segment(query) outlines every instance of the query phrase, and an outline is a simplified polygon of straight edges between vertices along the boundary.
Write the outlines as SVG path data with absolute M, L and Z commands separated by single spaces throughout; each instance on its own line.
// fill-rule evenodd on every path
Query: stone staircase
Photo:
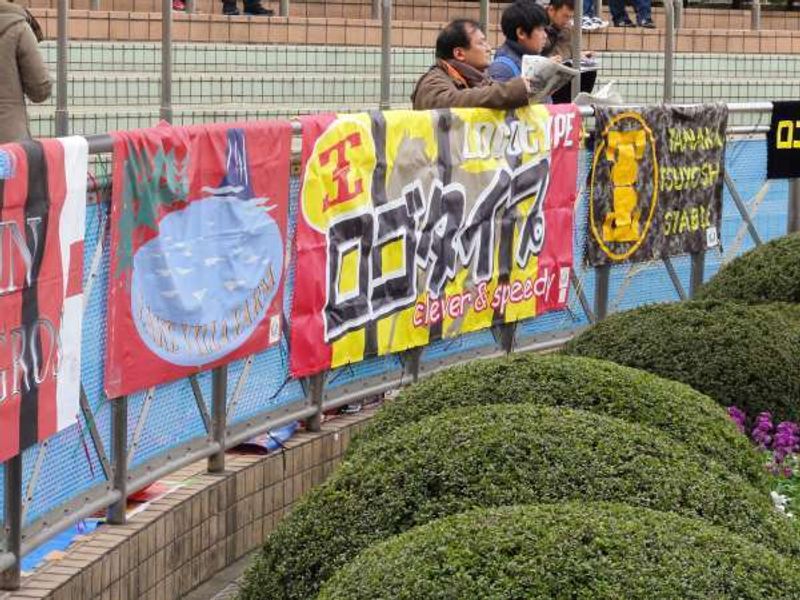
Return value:
M 196 0 L 196 14 L 174 13 L 173 91 L 174 123 L 187 123 L 248 118 L 289 117 L 311 112 L 368 110 L 379 105 L 381 22 L 371 19 L 371 0 L 291 0 L 289 17 L 225 17 L 219 14 L 220 0 Z M 87 10 L 89 0 L 73 0 L 69 15 L 70 61 L 68 84 L 71 132 L 90 134 L 125 128 L 149 126 L 158 122 L 161 49 L 160 0 L 100 0 L 100 11 Z M 674 102 L 751 101 L 800 98 L 800 12 L 763 11 L 761 31 L 751 31 L 749 10 L 685 9 L 682 28 L 677 35 L 673 98 Z M 584 47 L 598 52 L 601 58 L 600 84 L 613 81 L 626 102 L 657 103 L 663 95 L 663 9 L 653 9 L 658 30 L 608 28 L 584 34 Z M 394 0 L 391 102 L 396 108 L 407 107 L 416 78 L 432 63 L 435 39 L 444 21 L 457 16 L 478 17 L 478 0 Z M 47 38 L 53 40 L 56 32 L 55 0 L 27 0 L 42 24 Z M 53 135 L 53 100 L 30 109 L 36 135 Z M 55 71 L 55 44 L 49 40 L 42 45 L 48 62 Z M 502 39 L 498 26 L 489 26 L 489 40 L 496 46 Z M 505 3 L 492 2 L 491 22 L 496 23 Z M 277 10 L 278 0 L 266 0 L 265 4 Z
M 377 108 L 380 97 L 380 48 L 368 47 L 285 45 L 211 44 L 177 43 L 174 48 L 172 97 L 175 123 L 182 124 L 220 120 L 285 117 L 324 111 L 356 111 Z M 160 89 L 160 44 L 153 42 L 74 42 L 71 47 L 68 87 L 71 132 L 87 134 L 155 125 L 158 121 Z M 677 53 L 674 70 L 674 102 L 749 101 L 799 98 L 800 94 L 800 55 Z M 602 52 L 599 84 L 613 81 L 626 102 L 651 103 L 662 99 L 663 55 L 644 52 Z M 433 62 L 432 50 L 420 48 L 394 48 L 392 56 L 391 106 L 406 108 L 416 79 Z M 54 99 L 30 108 L 35 135 L 46 136 L 54 133 Z M 55 70 L 55 47 L 51 41 L 42 45 L 48 65 Z

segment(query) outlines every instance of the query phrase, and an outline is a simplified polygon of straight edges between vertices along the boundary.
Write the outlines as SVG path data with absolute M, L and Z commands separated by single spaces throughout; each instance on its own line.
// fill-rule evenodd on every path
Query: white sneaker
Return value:
M 597 29 L 599 29 L 604 28 L 609 26 L 609 22 L 595 16 L 591 18 Z
M 581 23 L 581 29 L 585 31 L 591 31 L 597 29 L 598 25 L 594 21 L 594 17 L 584 16 Z

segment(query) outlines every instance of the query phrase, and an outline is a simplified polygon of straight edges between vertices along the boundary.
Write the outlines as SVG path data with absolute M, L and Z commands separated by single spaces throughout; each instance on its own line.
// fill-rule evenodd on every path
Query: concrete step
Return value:
M 380 72 L 381 49 L 372 47 L 266 45 L 255 47 L 245 44 L 205 44 L 175 43 L 172 62 L 176 73 L 256 73 L 266 75 L 281 73 L 358 74 L 372 75 Z M 676 78 L 725 78 L 749 80 L 758 77 L 774 78 L 783 77 L 800 79 L 800 55 L 693 53 L 676 53 L 674 69 Z M 76 42 L 70 45 L 70 71 L 160 74 L 161 46 L 154 42 Z M 599 53 L 603 75 L 618 77 L 647 77 L 663 71 L 663 55 L 659 53 L 612 52 Z M 424 48 L 394 48 L 392 52 L 393 74 L 420 75 L 434 60 L 433 50 Z M 43 42 L 42 47 L 45 58 L 51 68 L 55 69 L 56 51 L 54 42 Z
M 176 72 L 221 73 L 296 73 L 305 71 L 328 74 L 334 73 L 371 74 L 380 73 L 381 53 L 379 48 L 369 47 L 268 45 L 175 43 L 173 51 L 173 67 Z M 161 45 L 156 42 L 75 42 L 70 45 L 70 71 L 160 73 Z M 433 50 L 422 48 L 409 49 L 395 48 L 392 53 L 394 73 L 422 73 L 434 60 Z M 56 64 L 56 42 L 46 41 L 41 46 L 46 61 L 53 70 Z
M 381 38 L 380 22 L 358 19 L 222 17 L 215 15 L 189 15 L 177 13 L 173 25 L 173 40 L 181 42 L 207 42 L 261 44 L 374 46 L 379 47 Z M 712 52 L 736 54 L 800 54 L 800 30 L 759 31 L 682 29 L 677 38 L 677 50 L 689 52 Z M 70 12 L 69 35 L 72 40 L 158 41 L 161 36 L 161 15 L 157 13 L 131 13 L 75 10 Z M 664 49 L 664 31 L 610 27 L 585 34 L 586 47 L 600 51 L 615 51 L 658 52 Z M 392 39 L 394 47 L 433 48 L 440 26 L 438 22 L 393 21 Z M 49 9 L 34 9 L 47 38 L 54 39 L 56 32 L 56 11 Z M 492 26 L 489 32 L 489 41 L 496 46 L 502 37 L 497 26 Z
M 393 0 L 393 19 L 404 21 L 443 23 L 461 17 L 479 18 L 479 2 L 429 0 Z M 372 0 L 290 0 L 288 17 L 372 19 Z M 692 28 L 723 29 L 750 29 L 750 9 L 736 10 L 721 8 L 689 8 L 684 10 L 686 26 Z M 141 13 L 160 12 L 161 0 L 95 0 L 99 5 L 100 10 Z M 800 30 L 800 13 L 769 9 L 765 6 L 762 10 L 762 29 L 777 29 Z M 195 0 L 195 11 L 202 14 L 221 14 L 222 8 L 221 0 Z M 499 24 L 501 12 L 508 2 L 490 2 L 489 23 Z M 23 5 L 35 8 L 56 8 L 57 0 L 20 0 Z M 91 8 L 92 0 L 71 0 L 72 9 L 87 10 Z M 663 26 L 664 10 L 657 6 L 653 11 L 653 18 L 659 26 Z M 263 5 L 279 13 L 279 0 L 262 0 Z M 608 3 L 604 1 L 605 7 L 601 13 L 604 18 L 609 18 Z
M 294 102 L 311 105 L 316 102 L 324 106 L 346 106 L 350 104 L 378 103 L 380 98 L 380 75 L 338 74 L 335 81 L 325 80 L 323 73 L 267 74 L 173 74 L 172 95 L 174 104 L 190 106 L 226 104 L 289 105 Z M 68 94 L 70 105 L 83 107 L 124 105 L 129 106 L 158 106 L 160 95 L 160 75 L 130 75 L 74 74 L 69 77 Z M 407 102 L 417 79 L 417 75 L 394 75 L 391 84 L 392 102 Z M 53 97 L 40 106 L 54 106 Z
M 322 73 L 276 74 L 189 74 L 177 73 L 173 75 L 172 96 L 174 104 L 189 106 L 214 106 L 218 104 L 289 105 L 295 102 L 306 105 L 344 106 L 368 103 L 377 104 L 380 99 L 380 75 L 338 74 L 335 81 L 326 80 Z M 74 74 L 69 77 L 68 94 L 70 105 L 82 107 L 139 106 L 158 106 L 160 95 L 160 76 L 135 74 L 107 76 L 100 74 Z M 675 77 L 674 99 L 681 102 L 740 101 L 754 101 L 766 99 L 795 99 L 798 94 L 797 82 L 787 78 L 762 78 L 757 81 L 707 77 L 686 79 Z M 624 100 L 631 102 L 653 102 L 662 99 L 663 77 L 659 75 L 648 77 L 627 77 L 604 71 L 600 75 L 600 82 L 615 80 Z M 394 75 L 390 84 L 391 101 L 396 104 L 408 102 L 418 75 Z M 54 106 L 52 98 L 41 106 Z

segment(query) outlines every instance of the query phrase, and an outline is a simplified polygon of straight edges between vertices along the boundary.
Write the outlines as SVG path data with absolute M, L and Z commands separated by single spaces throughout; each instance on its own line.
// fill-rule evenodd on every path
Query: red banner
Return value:
M 9 144 L 0 148 L 0 323 L 0 463 L 75 422 L 79 406 L 83 301 L 83 251 L 88 146 L 84 138 L 65 138 Z
M 296 377 L 427 344 L 433 341 L 531 317 L 566 306 L 572 265 L 572 231 L 581 122 L 573 106 L 535 106 L 509 112 L 480 109 L 455 109 L 448 111 L 393 111 L 308 119 L 304 123 L 304 168 L 296 240 L 296 275 L 292 311 L 291 373 Z
M 115 397 L 167 382 L 261 351 L 280 340 L 291 137 L 290 123 L 278 121 L 178 128 L 166 127 L 115 133 L 111 243 L 112 252 L 108 312 L 109 333 L 105 379 L 106 395 Z

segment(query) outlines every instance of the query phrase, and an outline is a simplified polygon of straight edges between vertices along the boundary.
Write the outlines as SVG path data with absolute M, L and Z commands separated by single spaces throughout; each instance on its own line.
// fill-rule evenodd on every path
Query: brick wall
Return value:
M 212 475 L 205 472 L 205 462 L 197 463 L 169 476 L 168 480 L 185 481 L 185 485 L 152 504 L 144 511 L 132 517 L 127 525 L 103 527 L 70 547 L 63 559 L 49 562 L 23 581 L 23 588 L 17 592 L 0 593 L 0 600 L 19 600 L 50 597 L 55 600 L 169 600 L 180 597 L 259 546 L 303 494 L 326 479 L 340 461 L 353 436 L 374 413 L 365 411 L 361 414 L 338 418 L 324 425 L 320 433 L 300 433 L 286 443 L 286 451 L 263 456 L 227 455 L 225 474 Z

